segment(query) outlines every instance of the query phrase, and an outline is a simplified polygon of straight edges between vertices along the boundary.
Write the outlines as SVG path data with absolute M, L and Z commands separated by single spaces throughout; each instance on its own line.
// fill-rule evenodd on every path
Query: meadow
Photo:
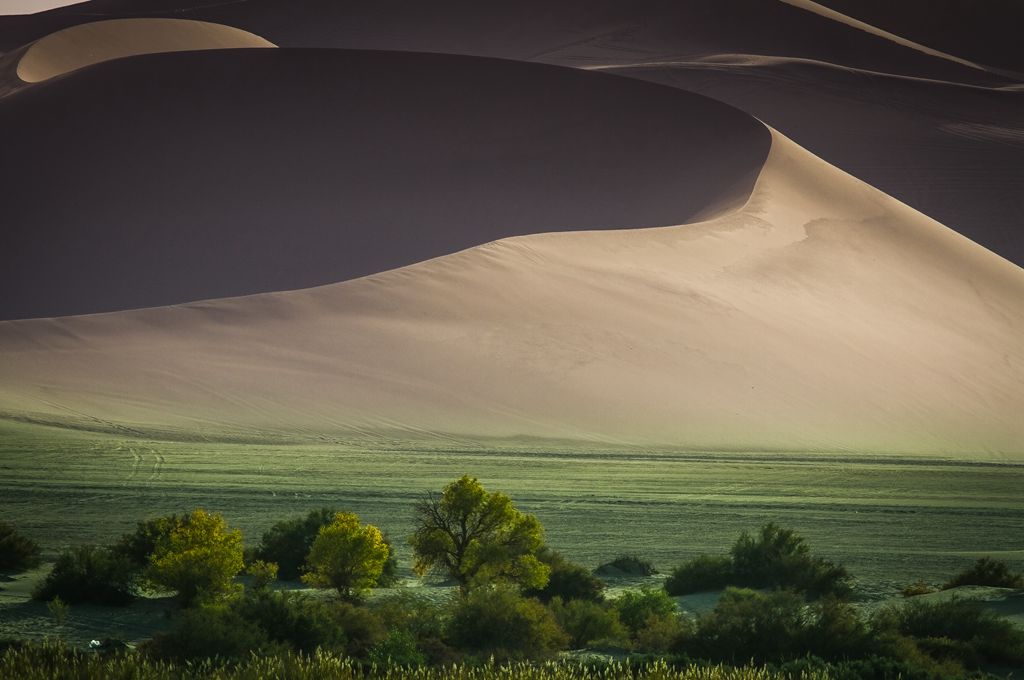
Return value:
M 357 446 L 341 443 L 271 443 L 168 441 L 4 422 L 0 424 L 0 505 L 4 519 L 42 543 L 46 557 L 68 544 L 111 542 L 140 519 L 202 507 L 222 513 L 252 543 L 277 520 L 323 506 L 344 508 L 381 527 L 394 539 L 405 574 L 411 557 L 405 540 L 412 526 L 412 505 L 426 491 L 437 490 L 457 475 L 472 474 L 490 488 L 506 491 L 522 509 L 536 514 L 546 529 L 547 542 L 576 561 L 592 567 L 622 553 L 640 554 L 664 571 L 698 554 L 724 552 L 740 532 L 773 520 L 800 531 L 819 554 L 846 565 L 857 578 L 860 598 L 882 598 L 919 579 L 941 581 L 983 554 L 998 557 L 1018 568 L 1024 563 L 1024 465 L 951 461 L 938 458 L 797 453 L 699 453 L 586 450 L 550 446 L 454 447 L 447 450 Z

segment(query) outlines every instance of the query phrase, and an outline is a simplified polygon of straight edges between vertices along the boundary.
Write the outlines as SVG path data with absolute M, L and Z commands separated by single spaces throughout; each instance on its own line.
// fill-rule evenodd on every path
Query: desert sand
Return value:
M 40 82 L 94 64 L 114 59 L 145 54 L 216 49 L 247 48 L 272 48 L 274 44 L 249 32 L 227 26 L 192 20 L 172 19 L 115 19 L 76 25 L 46 36 L 30 45 L 21 57 L 17 66 L 17 75 L 25 82 Z
M 289 436 L 440 441 L 527 437 L 708 450 L 799 450 L 928 453 L 975 459 L 1022 460 L 1024 271 L 773 133 L 772 149 L 745 205 L 707 221 L 665 228 L 533 235 L 506 239 L 411 266 L 331 286 L 138 311 L 0 324 L 0 407 L 6 415 L 85 427 L 189 436 Z

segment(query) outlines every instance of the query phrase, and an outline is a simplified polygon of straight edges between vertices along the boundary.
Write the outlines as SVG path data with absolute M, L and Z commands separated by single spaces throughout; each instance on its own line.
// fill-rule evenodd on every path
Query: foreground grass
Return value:
M 593 665 L 564 662 L 497 664 L 479 666 L 461 665 L 439 668 L 426 667 L 416 668 L 363 666 L 345 657 L 324 653 L 307 656 L 289 654 L 266 657 L 255 657 L 239 662 L 208 661 L 174 664 L 151 660 L 142 655 L 130 652 L 108 655 L 80 652 L 58 644 L 49 643 L 8 649 L 0 658 L 0 677 L 21 680 L 286 680 L 792 680 L 792 676 L 760 667 L 692 666 L 682 669 L 672 668 L 661 660 L 637 667 L 615 662 Z M 820 672 L 800 673 L 799 680 L 830 680 L 830 676 Z

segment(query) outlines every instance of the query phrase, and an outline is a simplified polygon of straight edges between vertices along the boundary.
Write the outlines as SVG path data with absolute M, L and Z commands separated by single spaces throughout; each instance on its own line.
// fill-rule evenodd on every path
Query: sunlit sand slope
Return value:
M 535 235 L 511 238 L 397 270 L 314 289 L 103 315 L 0 323 L 0 409 L 8 415 L 73 425 L 189 436 L 280 436 L 425 441 L 531 437 L 698 449 L 786 449 L 937 453 L 969 458 L 1024 459 L 1024 271 L 919 213 L 829 165 L 778 134 L 746 206 L 708 221 L 668 228 Z

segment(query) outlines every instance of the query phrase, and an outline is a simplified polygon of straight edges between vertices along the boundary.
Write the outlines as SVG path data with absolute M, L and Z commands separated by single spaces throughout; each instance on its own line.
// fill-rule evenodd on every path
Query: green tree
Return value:
M 372 525 L 361 525 L 356 514 L 338 512 L 330 524 L 321 528 L 307 558 L 307 571 L 302 577 L 303 581 L 316 587 L 333 587 L 343 599 L 357 598 L 363 591 L 376 585 L 382 574 L 391 552 L 380 530 Z
M 242 537 L 240 530 L 229 530 L 223 516 L 197 508 L 166 534 L 158 537 L 145 575 L 151 583 L 177 591 L 181 599 L 188 604 L 198 597 L 214 597 L 230 590 L 234 578 L 244 567 Z
M 0 521 L 0 571 L 16 573 L 39 565 L 40 559 L 40 548 L 37 543 L 20 533 L 13 526 Z
M 263 534 L 260 545 L 256 548 L 255 555 L 257 559 L 278 564 L 279 576 L 282 580 L 292 580 L 300 578 L 308 555 L 322 527 L 330 525 L 338 511 L 329 507 L 311 511 L 304 517 L 298 517 L 279 521 Z
M 415 571 L 421 575 L 431 570 L 442 573 L 458 582 L 464 591 L 473 585 L 503 582 L 516 584 L 528 588 L 544 588 L 551 570 L 536 557 L 543 545 L 543 529 L 535 516 L 518 511 L 508 496 L 498 492 L 487 492 L 477 479 L 464 475 L 446 486 L 440 496 L 430 493 L 416 506 L 417 527 L 409 541 L 415 552 Z

